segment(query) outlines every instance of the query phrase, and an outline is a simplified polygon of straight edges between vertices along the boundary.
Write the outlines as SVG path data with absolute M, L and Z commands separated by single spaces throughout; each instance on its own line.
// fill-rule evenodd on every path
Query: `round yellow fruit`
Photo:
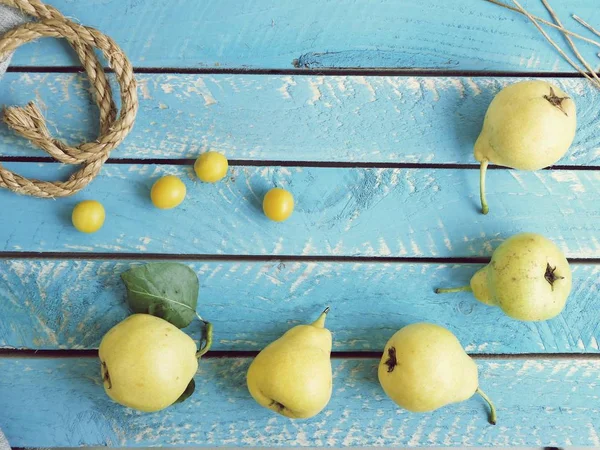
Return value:
M 102 340 L 99 349 L 99 356 L 101 363 L 101 373 L 105 390 L 109 397 L 119 404 L 145 412 L 159 411 L 171 405 L 180 398 L 198 369 L 197 350 L 195 342 L 187 335 L 166 320 L 147 314 L 133 314 L 108 331 Z
M 491 163 L 521 170 L 538 170 L 556 163 L 568 150 L 575 136 L 577 125 L 575 104 L 572 98 L 558 87 L 543 80 L 527 80 L 510 85 L 501 90 L 493 99 L 486 113 L 481 133 L 475 144 L 474 151 L 475 158 L 479 161 L 487 160 Z
M 201 181 L 209 183 L 214 183 L 219 181 L 224 178 L 228 170 L 228 161 L 225 156 L 217 152 L 210 151 L 200 155 L 195 162 L 194 169 L 197 175 Z
M 488 305 L 500 307 L 509 317 L 524 321 L 544 321 L 556 317 L 564 309 L 572 287 L 572 275 L 568 260 L 560 249 L 555 243 L 541 235 L 532 233 L 520 233 L 509 238 L 497 247 L 493 253 L 490 264 L 479 270 L 473 277 L 470 284 L 473 293 L 478 300 Z
M 93 233 L 99 230 L 103 226 L 105 219 L 105 210 L 102 204 L 97 201 L 87 200 L 77 204 L 73 210 L 72 215 L 72 222 L 74 226 L 78 231 L 86 233 Z
M 495 164 L 521 170 L 538 170 L 553 164 L 563 157 L 573 142 L 577 128 L 576 107 L 573 99 L 558 87 L 542 80 L 528 80 L 509 85 L 500 91 L 491 102 L 484 119 L 482 130 L 474 146 L 474 156 L 480 163 L 480 198 L 483 214 L 488 214 L 489 208 L 486 197 L 485 182 L 488 164 Z
M 387 343 L 378 369 L 379 381 L 386 394 L 401 407 L 412 412 L 425 412 L 434 410 L 451 403 L 461 402 L 473 396 L 478 387 L 478 372 L 476 364 L 465 352 L 457 338 L 448 330 L 438 325 L 427 323 L 417 323 L 406 326 L 394 334 Z
M 170 209 L 175 207 L 182 203 L 186 195 L 186 186 L 178 177 L 171 175 L 160 178 L 160 179 L 155 182 L 151 190 L 151 200 L 155 207 L 162 209 Z
M 281 188 L 272 188 L 265 196 L 263 202 L 263 210 L 266 216 L 273 221 L 282 222 L 289 218 L 294 209 L 294 198 L 290 192 Z

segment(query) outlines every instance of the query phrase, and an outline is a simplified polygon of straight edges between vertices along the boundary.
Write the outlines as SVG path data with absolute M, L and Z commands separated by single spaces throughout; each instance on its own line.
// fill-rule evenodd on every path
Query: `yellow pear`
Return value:
M 481 133 L 474 146 L 474 157 L 481 163 L 480 192 L 483 215 L 489 211 L 485 196 L 485 181 L 486 171 L 489 163 L 521 170 L 538 170 L 556 163 L 566 152 L 574 139 L 576 128 L 576 109 L 574 101 L 562 90 L 546 81 L 537 80 L 519 82 L 505 87 L 493 99 L 486 113 Z
M 153 412 L 166 408 L 179 399 L 197 371 L 198 365 L 196 343 L 187 335 L 166 320 L 147 314 L 134 314 L 113 327 L 103 338 L 99 348 L 99 354 L 105 391 L 111 399 L 120 404 L 145 412 Z
M 247 384 L 251 395 L 259 404 L 289 418 L 311 418 L 324 409 L 330 400 L 332 389 L 332 370 L 330 356 L 332 345 L 331 332 L 324 327 L 328 307 L 313 324 L 307 325 L 299 325 L 289 330 L 281 337 L 262 350 L 256 357 L 250 366 L 247 375 Z
M 456 288 L 436 289 L 436 293 L 450 293 L 464 291 L 472 291 L 475 297 L 484 304 L 500 307 L 510 318 L 526 321 L 543 321 L 557 316 L 564 308 L 572 287 L 572 277 L 569 264 L 562 252 L 552 241 L 538 234 L 530 233 L 522 233 L 511 237 L 502 243 L 494 252 L 490 263 L 475 273 L 471 280 L 470 285 Z
M 495 424 L 496 414 L 494 406 L 478 386 L 478 372 L 476 364 L 465 352 L 457 338 L 448 330 L 438 325 L 427 323 L 416 323 L 405 327 L 395 333 L 387 343 L 378 368 L 379 381 L 385 392 L 395 403 L 411 412 L 428 412 L 452 403 L 463 402 L 478 393 L 484 398 L 491 408 L 490 423 Z

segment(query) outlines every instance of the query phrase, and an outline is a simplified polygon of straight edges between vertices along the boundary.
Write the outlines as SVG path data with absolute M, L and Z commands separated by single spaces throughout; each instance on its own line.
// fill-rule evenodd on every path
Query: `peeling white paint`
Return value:
M 186 90 L 187 94 L 194 93 L 204 98 L 204 106 L 209 106 L 213 105 L 217 103 L 217 101 L 205 83 L 202 77 L 198 76 L 194 82 L 188 85 Z
M 295 86 L 297 84 L 295 80 L 292 76 L 285 76 L 281 78 L 283 83 L 281 87 L 277 89 L 281 94 L 284 99 L 291 99 L 292 97 L 290 93 L 290 87 Z
M 368 103 L 369 102 L 374 102 L 377 100 L 377 96 L 376 92 L 371 83 L 366 77 L 362 76 L 358 76 L 354 78 L 354 80 L 357 84 L 364 86 L 367 91 L 369 95 Z
M 321 100 L 322 94 L 320 88 L 323 84 L 324 77 L 315 77 L 317 78 L 312 78 L 308 80 L 310 91 L 312 95 L 310 99 L 307 102 L 308 105 L 314 105 Z
M 306 281 L 311 273 L 312 273 L 316 266 L 316 263 L 307 263 L 305 269 L 302 274 L 298 277 L 296 281 L 294 281 L 290 287 L 290 291 L 289 289 L 290 294 L 294 294 L 299 287 Z

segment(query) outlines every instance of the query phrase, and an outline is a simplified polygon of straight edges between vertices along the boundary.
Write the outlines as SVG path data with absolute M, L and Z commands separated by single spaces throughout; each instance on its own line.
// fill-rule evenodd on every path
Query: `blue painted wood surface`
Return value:
M 596 311 L 600 308 L 600 300 L 597 295 L 600 269 L 597 265 L 573 264 L 574 288 L 566 308 L 558 318 L 542 323 L 528 323 L 511 320 L 498 309 L 481 304 L 469 293 L 441 297 L 433 292 L 435 287 L 467 284 L 480 265 L 296 262 L 199 262 L 187 262 L 198 274 L 201 284 L 198 310 L 204 318 L 213 322 L 215 329 L 213 349 L 229 351 L 260 350 L 293 326 L 310 321 L 326 306 L 332 306 L 327 322 L 334 337 L 333 351 L 381 351 L 393 333 L 406 324 L 433 319 L 453 331 L 469 353 L 597 353 L 600 340 Z M 138 261 L 7 260 L 0 262 L 0 309 L 4 318 L 0 322 L 0 347 L 36 349 L 95 349 L 106 332 L 130 313 L 125 303 L 126 293 L 119 275 Z M 200 324 L 194 323 L 185 331 L 199 340 Z
M 223 182 L 213 185 L 200 183 L 190 166 L 108 164 L 88 189 L 72 197 L 53 201 L 20 196 L 5 190 L 0 191 L 0 205 L 12 214 L 0 215 L 0 234 L 3 251 L 30 251 L 255 255 L 304 255 L 429 257 L 490 256 L 493 248 L 507 237 L 522 231 L 538 232 L 554 240 L 569 257 L 596 258 L 600 256 L 600 244 L 596 231 L 600 213 L 597 195 L 600 185 L 600 172 L 567 170 L 528 172 L 501 170 L 488 173 L 488 199 L 492 208 L 489 217 L 479 211 L 479 171 L 469 169 L 393 169 L 266 167 L 233 167 Z M 155 180 L 166 174 L 177 174 L 188 186 L 187 199 L 178 208 L 165 211 L 154 208 L 149 198 L 150 189 Z M 95 199 L 104 204 L 108 215 L 104 227 L 93 235 L 79 233 L 71 226 L 70 217 L 73 206 L 82 199 Z M 296 197 L 295 213 L 284 223 L 270 222 L 262 212 L 262 199 L 267 190 L 275 186 L 287 187 Z M 51 178 L 69 173 L 69 167 L 48 163 L 12 163 L 6 165 L 28 176 Z
M 150 445 L 233 446 L 453 446 L 600 445 L 597 403 L 599 388 L 598 264 L 574 263 L 574 289 L 566 310 L 553 321 L 531 324 L 509 320 L 499 310 L 477 303 L 470 294 L 434 296 L 433 287 L 464 284 L 478 266 L 473 257 L 487 258 L 504 237 L 523 231 L 537 231 L 555 240 L 570 258 L 600 258 L 597 234 L 600 171 L 555 170 L 533 173 L 499 170 L 488 173 L 490 217 L 478 213 L 478 171 L 436 165 L 474 163 L 471 150 L 491 98 L 503 86 L 522 78 L 459 77 L 451 71 L 573 72 L 524 17 L 483 1 L 457 0 L 451 7 L 438 0 L 321 0 L 300 6 L 291 0 L 168 2 L 156 0 L 51 0 L 53 5 L 85 24 L 99 27 L 119 42 L 137 67 L 228 69 L 352 68 L 443 69 L 447 77 L 344 76 L 216 74 L 139 74 L 141 109 L 135 129 L 113 158 L 135 158 L 139 164 L 109 164 L 89 188 L 73 198 L 50 201 L 25 198 L 0 190 L 0 348 L 0 424 L 13 446 Z M 479 355 L 481 385 L 499 403 L 500 425 L 488 427 L 483 402 L 478 398 L 428 414 L 414 415 L 398 409 L 384 395 L 376 380 L 376 359 L 334 358 L 334 398 L 324 413 L 309 421 L 291 422 L 256 406 L 244 386 L 248 361 L 235 351 L 260 349 L 291 326 L 310 319 L 327 303 L 334 307 L 328 322 L 334 334 L 334 351 L 380 351 L 388 337 L 403 324 L 424 320 L 442 323 L 457 334 L 468 352 Z M 202 360 L 195 398 L 159 414 L 143 415 L 113 404 L 102 392 L 97 360 L 78 350 L 96 348 L 103 333 L 127 314 L 119 272 L 150 255 L 186 255 L 201 281 L 199 312 L 216 324 L 215 350 L 226 351 L 227 358 Z M 67 73 L 28 73 L 29 68 L 78 64 L 62 43 L 46 40 L 19 49 L 0 89 L 0 104 L 23 104 L 34 98 L 44 108 L 53 134 L 72 143 L 93 138 L 97 115 L 88 98 L 85 76 Z M 555 79 L 577 102 L 579 125 L 575 143 L 559 165 L 599 165 L 598 92 L 580 78 Z M 264 161 L 257 168 L 239 162 L 220 185 L 199 184 L 186 160 L 211 147 L 236 160 Z M 156 211 L 147 197 L 154 179 L 168 172 L 180 175 L 188 186 L 188 200 L 175 211 Z M 89 237 L 74 231 L 69 219 L 73 204 L 86 197 L 102 201 L 108 210 L 106 226 Z M 290 188 L 296 197 L 297 211 L 284 225 L 268 222 L 261 213 L 262 194 L 275 184 Z M 570 29 L 587 33 L 569 18 L 573 12 L 599 27 L 600 13 L 595 0 L 567 0 L 553 5 Z M 6 164 L 26 175 L 49 179 L 66 176 L 70 169 L 58 165 L 28 162 Z M 42 156 L 4 128 L 0 133 L 0 157 Z M 416 163 L 416 168 L 390 169 L 345 167 L 357 163 Z M 421 260 L 425 258 L 465 257 L 467 262 L 453 265 Z M 67 353 L 36 355 L 12 349 L 67 349 Z M 579 49 L 598 67 L 597 50 L 585 43 Z M 309 260 L 315 256 L 356 257 L 354 261 L 336 262 Z M 363 257 L 400 257 L 392 263 L 364 261 Z M 523 1 L 535 13 L 547 17 L 539 2 Z M 323 161 L 343 163 L 337 168 L 312 167 Z M 280 254 L 309 259 L 279 263 Z M 144 164 L 149 160 L 172 159 L 176 164 Z M 261 261 L 241 260 L 240 255 L 260 255 Z M 298 161 L 294 167 L 277 167 L 279 161 Z M 211 255 L 226 255 L 228 261 L 207 261 Z M 197 338 L 197 327 L 185 330 Z
M 450 8 L 438 0 L 324 0 L 299 4 L 293 0 L 259 0 L 241 4 L 235 0 L 176 1 L 150 0 L 52 0 L 52 4 L 68 16 L 77 18 L 83 24 L 98 27 L 116 40 L 128 54 L 135 66 L 151 67 L 230 68 L 265 68 L 288 69 L 296 67 L 317 68 L 379 67 L 392 68 L 429 68 L 449 70 L 573 71 L 525 17 L 481 0 L 455 0 Z M 71 53 L 65 51 L 65 45 L 44 41 L 19 50 L 12 64 L 46 66 L 78 64 Z M 576 14 L 598 27 L 600 12 L 596 0 L 562 0 L 551 2 L 566 26 L 589 37 L 594 37 L 569 17 Z M 533 14 L 549 17 L 540 3 L 531 0 L 522 2 Z M 598 48 L 585 43 L 580 49 L 596 67 Z M 557 39 L 563 40 L 558 33 L 550 33 Z
M 520 80 L 516 78 L 308 76 L 209 75 L 139 74 L 141 109 L 134 129 L 123 145 L 113 152 L 113 158 L 196 158 L 200 152 L 213 149 L 223 152 L 231 159 L 268 160 L 411 163 L 475 163 L 472 150 L 491 99 L 502 87 Z M 85 76 L 76 74 L 25 74 L 8 73 L 2 82 L 0 105 L 23 105 L 33 99 L 42 105 L 54 135 L 74 144 L 97 136 L 98 116 L 96 107 L 91 105 Z M 600 92 L 585 79 L 548 79 L 564 90 L 575 100 L 578 110 L 578 130 L 574 144 L 558 165 L 600 165 L 600 128 L 596 105 L 600 104 Z M 0 156 L 46 156 L 41 150 L 34 148 L 3 126 L 0 130 Z
M 331 401 L 322 414 L 312 419 L 291 421 L 257 405 L 246 390 L 245 375 L 250 360 L 228 358 L 202 360 L 196 379 L 197 390 L 188 401 L 159 413 L 141 414 L 112 403 L 103 391 L 98 360 L 94 358 L 46 359 L 0 358 L 0 399 L 18 407 L 0 408 L 0 421 L 13 445 L 46 447 L 55 445 L 69 447 L 88 445 L 134 446 L 323 446 L 341 447 L 346 446 L 538 446 L 549 445 L 600 446 L 597 399 L 600 380 L 600 360 L 478 360 L 481 387 L 496 401 L 498 409 L 498 426 L 487 424 L 487 408 L 478 397 L 425 414 L 412 414 L 398 408 L 384 394 L 377 380 L 377 360 L 365 359 L 333 360 L 334 387 Z

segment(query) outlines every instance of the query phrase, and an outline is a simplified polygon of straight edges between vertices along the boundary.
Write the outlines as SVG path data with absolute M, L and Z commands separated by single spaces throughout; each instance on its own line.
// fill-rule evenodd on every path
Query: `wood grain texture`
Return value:
M 397 446 L 600 446 L 597 402 L 600 377 L 600 360 L 479 360 L 480 384 L 498 404 L 498 426 L 487 424 L 487 410 L 482 400 L 476 397 L 462 403 L 448 406 L 432 413 L 412 414 L 398 408 L 384 394 L 377 380 L 376 360 L 334 360 L 334 390 L 331 402 L 321 414 L 310 420 L 292 421 L 260 407 L 250 397 L 245 384 L 245 374 L 250 360 L 228 358 L 202 360 L 196 379 L 197 392 L 188 401 L 159 413 L 141 414 L 112 403 L 103 393 L 97 359 L 34 359 L 0 358 L 0 397 L 4 401 L 0 413 L 0 424 L 13 446 L 36 447 L 98 445 L 121 446 L 284 446 L 288 447 Z
M 489 172 L 487 190 L 492 213 L 484 217 L 479 211 L 478 170 L 263 167 L 233 167 L 225 181 L 214 185 L 199 183 L 191 166 L 143 165 L 107 165 L 87 190 L 70 198 L 52 201 L 24 197 L 5 190 L 0 191 L 0 208 L 11 213 L 0 216 L 0 251 L 115 252 L 248 255 L 301 255 L 431 257 L 487 256 L 505 238 L 522 231 L 538 232 L 555 241 L 569 257 L 592 258 L 600 256 L 600 244 L 596 231 L 600 214 L 597 193 L 600 188 L 600 172 L 563 170 L 532 173 L 503 170 Z M 174 210 L 156 210 L 148 197 L 155 179 L 167 174 L 177 174 L 188 186 L 186 202 Z M 105 205 L 107 221 L 100 231 L 92 235 L 78 233 L 70 223 L 72 207 L 82 199 L 96 199 Z M 296 198 L 296 211 L 286 223 L 270 222 L 262 212 L 262 200 L 265 192 L 275 186 L 289 188 Z M 51 178 L 67 175 L 69 169 L 58 164 L 32 163 L 13 163 L 7 165 L 28 176 Z
M 293 0 L 260 0 L 243 4 L 233 0 L 210 0 L 201 2 L 149 0 L 52 0 L 52 5 L 84 24 L 97 27 L 115 39 L 129 56 L 135 66 L 153 67 L 222 68 L 262 68 L 287 69 L 295 67 L 312 68 L 382 67 L 387 68 L 424 68 L 462 70 L 574 71 L 523 16 L 483 1 L 455 0 L 451 9 L 437 0 L 409 0 L 399 3 L 392 0 L 321 0 L 300 6 Z M 78 64 L 63 46 L 48 40 L 18 50 L 13 65 L 53 66 Z M 569 17 L 575 13 L 597 27 L 600 21 L 596 0 L 561 0 L 553 5 L 567 26 L 583 34 L 588 33 Z M 584 43 L 581 49 L 593 65 L 597 65 L 597 48 Z M 526 1 L 524 5 L 534 13 L 547 17 L 540 2 Z
M 542 323 L 526 323 L 509 319 L 500 310 L 480 304 L 468 293 L 446 296 L 434 295 L 434 287 L 466 284 L 480 265 L 294 262 L 281 263 L 239 262 L 187 262 L 198 274 L 201 284 L 198 312 L 215 325 L 214 350 L 260 350 L 293 326 L 314 320 L 326 305 L 332 307 L 326 326 L 334 333 L 334 351 L 381 351 L 393 333 L 408 323 L 432 321 L 451 329 L 470 353 L 599 353 L 600 332 L 596 312 L 600 307 L 600 300 L 597 295 L 600 267 L 596 265 L 573 265 L 574 288 L 566 308 L 558 318 Z M 82 261 L 5 260 L 0 263 L 0 347 L 36 349 L 96 349 L 105 333 L 129 314 L 125 301 L 126 294 L 119 275 L 138 262 Z M 199 340 L 200 324 L 194 323 L 185 331 Z
M 139 74 L 141 110 L 132 133 L 113 154 L 113 158 L 196 158 L 200 152 L 212 149 L 225 153 L 230 159 L 407 163 L 476 163 L 471 150 L 481 128 L 486 110 L 494 95 L 503 87 L 522 79 L 512 78 L 307 76 L 206 75 Z M 8 73 L 2 82 L 5 87 L 0 93 L 0 105 L 22 105 L 33 99 L 42 104 L 53 134 L 71 143 L 92 140 L 97 133 L 98 117 L 96 108 L 90 103 L 87 83 L 81 74 L 26 74 Z M 549 79 L 571 95 L 578 107 L 578 132 L 574 144 L 558 165 L 600 165 L 600 124 L 597 107 L 600 102 L 600 92 L 584 79 Z M 46 156 L 2 126 L 0 137 L 0 156 Z

